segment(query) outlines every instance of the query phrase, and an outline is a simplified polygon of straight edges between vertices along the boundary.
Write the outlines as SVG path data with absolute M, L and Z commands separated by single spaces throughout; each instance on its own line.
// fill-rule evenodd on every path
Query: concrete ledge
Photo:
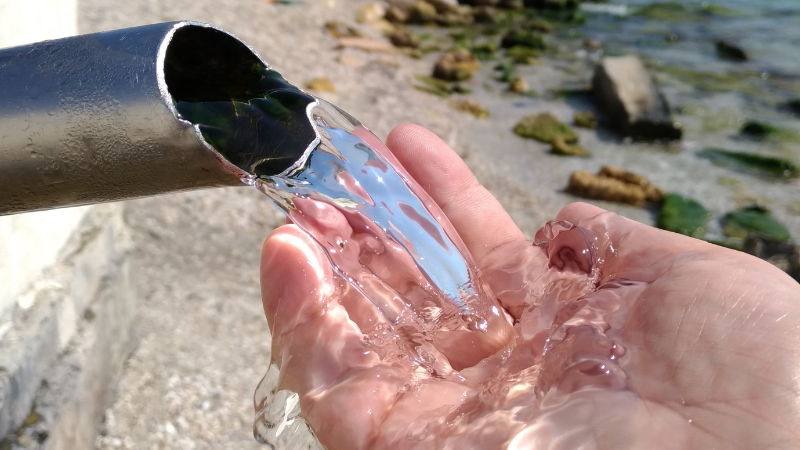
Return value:
M 1 450 L 17 448 L 69 449 L 91 448 L 101 425 L 103 414 L 113 397 L 114 381 L 135 344 L 135 312 L 136 296 L 130 280 L 128 259 L 131 243 L 122 218 L 122 206 L 118 204 L 97 206 L 89 213 L 61 253 L 58 264 L 47 271 L 19 301 L 10 323 L 0 338 L 0 436 L 6 436 L 0 443 Z

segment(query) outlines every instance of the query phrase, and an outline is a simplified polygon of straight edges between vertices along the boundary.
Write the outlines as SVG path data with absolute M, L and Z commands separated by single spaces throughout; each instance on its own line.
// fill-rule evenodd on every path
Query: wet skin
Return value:
M 373 305 L 334 276 L 318 246 L 294 225 L 286 225 L 273 232 L 264 244 L 261 273 L 263 303 L 273 338 L 272 358 L 281 366 L 282 387 L 300 393 L 303 414 L 327 449 L 580 449 L 711 449 L 787 449 L 800 447 L 800 285 L 772 265 L 747 255 L 637 223 L 586 204 L 570 204 L 559 213 L 557 225 L 604 233 L 611 245 L 601 246 L 595 256 L 604 261 L 598 273 L 590 274 L 582 257 L 587 244 L 573 232 L 548 238 L 549 248 L 531 247 L 503 209 L 477 181 L 457 155 L 432 133 L 408 124 L 391 132 L 387 144 L 397 159 L 441 207 L 463 239 L 504 308 L 515 322 L 514 350 L 445 379 L 432 379 L 408 363 L 380 357 L 386 353 L 363 344 L 364 331 L 381 321 Z M 576 298 L 602 305 L 608 296 L 616 306 L 606 316 L 602 338 L 581 342 L 580 325 L 568 331 L 570 361 L 592 352 L 607 360 L 608 371 L 587 370 L 579 364 L 565 365 L 542 357 L 543 338 L 550 335 L 533 320 L 541 313 L 531 303 L 560 305 Z M 507 266 L 524 259 L 532 284 L 569 279 L 576 288 L 543 300 L 544 296 L 520 295 L 521 277 Z M 597 350 L 612 339 L 622 351 Z

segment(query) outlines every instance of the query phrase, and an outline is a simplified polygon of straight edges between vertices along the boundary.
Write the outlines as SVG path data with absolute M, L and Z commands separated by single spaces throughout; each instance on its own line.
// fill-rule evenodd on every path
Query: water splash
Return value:
M 424 190 L 409 176 L 380 141 L 353 118 L 332 105 L 303 93 L 270 72 L 263 77 L 257 89 L 267 100 L 212 102 L 209 108 L 197 103 L 180 103 L 178 108 L 234 167 L 244 183 L 258 188 L 319 244 L 338 277 L 373 303 L 386 322 L 364 332 L 364 349 L 403 366 L 402 371 L 412 374 L 403 390 L 412 395 L 426 385 L 444 382 L 464 385 L 466 402 L 447 411 L 399 423 L 403 440 L 388 448 L 404 448 L 426 443 L 436 448 L 474 438 L 477 429 L 494 430 L 494 435 L 481 437 L 487 448 L 504 445 L 516 449 L 529 449 L 519 436 L 531 438 L 554 431 L 529 425 L 549 421 L 548 416 L 581 411 L 583 394 L 595 390 L 626 391 L 628 378 L 621 364 L 627 352 L 615 334 L 626 321 L 631 301 L 647 285 L 603 276 L 604 260 L 616 252 L 605 230 L 559 221 L 550 222 L 537 233 L 533 243 L 510 243 L 495 250 L 484 260 L 486 275 L 482 277 L 451 224 Z M 322 448 L 301 413 L 299 394 L 282 388 L 280 371 L 274 362 L 255 393 L 255 438 L 274 449 Z M 283 153 L 282 146 L 292 147 L 292 152 Z M 513 318 L 513 328 L 505 312 Z

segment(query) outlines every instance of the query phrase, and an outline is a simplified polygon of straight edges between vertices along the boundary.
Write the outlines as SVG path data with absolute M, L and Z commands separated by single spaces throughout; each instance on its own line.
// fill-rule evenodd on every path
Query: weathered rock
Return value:
M 500 45 L 505 48 L 509 48 L 519 46 L 535 49 L 545 49 L 545 43 L 542 35 L 536 32 L 529 30 L 517 28 L 509 31 L 503 38 Z
M 498 21 L 500 16 L 498 12 L 494 7 L 490 6 L 480 6 L 474 10 L 473 15 L 475 22 L 482 23 L 493 24 Z
M 470 25 L 474 22 L 474 18 L 472 14 L 464 12 L 451 13 L 440 13 L 436 18 L 436 23 L 443 26 L 448 27 L 460 27 Z
M 783 270 L 800 283 L 800 245 L 794 242 L 771 239 L 757 234 L 750 233 L 745 238 L 742 250 L 747 253 L 767 261 L 779 268 Z
M 470 78 L 474 73 L 480 69 L 480 63 L 476 57 L 469 51 L 465 49 L 458 49 L 453 51 L 444 53 L 436 64 L 433 71 L 433 77 L 448 81 L 462 81 Z
M 408 22 L 411 14 L 411 5 L 404 2 L 394 2 L 389 4 L 386 10 L 384 17 L 386 20 L 392 23 L 401 24 Z
M 394 24 L 389 21 L 385 19 L 381 19 L 376 21 L 366 23 L 369 27 L 381 33 L 386 34 L 393 32 L 397 28 Z
M 321 78 L 316 78 L 306 81 L 305 88 L 311 90 L 321 92 L 328 92 L 333 93 L 335 92 L 335 88 L 330 78 L 324 77 L 319 77 Z
M 424 0 L 433 6 L 439 14 L 461 14 L 465 12 L 455 1 L 443 0 Z
M 438 13 L 435 7 L 431 4 L 425 1 L 415 1 L 408 17 L 408 22 L 411 23 L 424 24 L 436 22 L 438 15 Z
M 421 42 L 418 36 L 406 30 L 399 29 L 387 34 L 387 36 L 394 46 L 400 47 L 417 48 L 420 46 Z
M 601 48 L 602 44 L 598 41 L 594 39 L 586 38 L 583 42 L 584 49 L 585 48 L 591 50 L 596 50 Z
M 564 138 L 561 136 L 555 136 L 551 142 L 551 153 L 554 154 L 564 156 L 572 156 L 587 157 L 591 156 L 591 153 L 580 146 L 576 144 L 571 145 L 565 142 Z
M 503 8 L 507 9 L 518 10 L 525 8 L 524 0 L 500 0 L 498 5 Z
M 554 138 L 559 137 L 566 143 L 571 144 L 577 143 L 578 137 L 572 129 L 567 125 L 561 122 L 550 113 L 542 113 L 525 117 L 514 127 L 514 132 L 523 137 L 532 138 L 547 143 L 551 143 Z
M 573 119 L 575 126 L 583 128 L 592 129 L 596 129 L 598 125 L 598 121 L 594 114 L 590 111 L 582 111 L 574 113 Z
M 512 58 L 515 63 L 522 64 L 532 65 L 537 63 L 537 58 L 541 56 L 540 50 L 522 46 L 516 46 L 509 48 L 506 52 L 506 56 Z
M 587 171 L 576 171 L 571 174 L 567 191 L 575 195 L 591 199 L 597 199 L 643 206 L 649 203 L 656 203 L 661 201 L 665 194 L 664 190 L 651 184 L 647 179 L 639 175 L 611 166 L 603 166 L 597 176 Z
M 751 138 L 760 140 L 779 135 L 781 130 L 775 126 L 767 123 L 750 120 L 744 123 L 740 129 L 740 133 Z
M 452 107 L 457 110 L 463 112 L 468 113 L 478 118 L 487 118 L 490 114 L 488 110 L 480 104 L 474 100 L 470 99 L 456 99 L 451 102 Z
M 721 58 L 733 61 L 740 62 L 746 61 L 749 59 L 747 55 L 744 50 L 739 47 L 732 44 L 724 40 L 718 40 L 715 44 L 717 55 Z
M 338 21 L 329 21 L 324 24 L 329 33 L 336 38 L 351 37 L 362 37 L 363 35 L 359 30 L 342 22 Z
M 529 7 L 541 9 L 573 9 L 577 8 L 580 4 L 580 0 L 525 0 L 524 3 L 526 7 Z
M 604 113 L 620 134 L 639 140 L 674 140 L 682 138 L 682 127 L 673 121 L 668 103 L 639 58 L 634 56 L 624 56 L 622 57 L 606 57 L 597 65 L 592 82 L 592 88 L 598 109 Z
M 390 43 L 385 41 L 366 38 L 341 38 L 339 41 L 339 48 L 352 48 L 368 52 L 387 53 L 393 53 L 397 50 Z
M 800 115 L 800 98 L 796 98 L 785 102 L 783 106 L 789 111 L 795 114 Z
M 372 2 L 365 5 L 358 10 L 356 17 L 357 22 L 362 23 L 368 23 L 376 21 L 383 19 L 386 13 L 386 7 L 381 3 L 376 2 Z
M 525 28 L 529 30 L 544 33 L 549 33 L 553 32 L 554 28 L 552 24 L 546 20 L 541 18 L 536 18 L 526 24 Z
M 524 93 L 529 91 L 529 87 L 526 81 L 521 77 L 517 76 L 510 82 L 509 89 L 511 92 L 520 93 Z

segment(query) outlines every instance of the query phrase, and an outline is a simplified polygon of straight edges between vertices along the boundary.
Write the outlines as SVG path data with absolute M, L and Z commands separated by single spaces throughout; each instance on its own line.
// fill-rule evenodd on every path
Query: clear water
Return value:
M 479 360 L 496 352 L 509 343 L 495 336 L 508 334 L 508 326 L 459 237 L 439 208 L 403 170 L 379 140 L 360 124 L 355 123 L 321 99 L 311 114 L 321 141 L 309 155 L 303 167 L 289 174 L 255 179 L 254 184 L 284 210 L 292 221 L 315 239 L 327 256 L 336 273 L 372 302 L 394 331 L 409 336 L 397 350 L 431 373 L 442 376 L 477 362 L 473 360 L 454 359 L 452 352 L 466 340 L 485 349 Z
M 606 413 L 603 420 L 622 423 L 627 420 L 625 402 L 632 402 L 625 370 L 627 350 L 621 343 L 620 334 L 629 317 L 631 306 L 648 284 L 600 275 L 607 257 L 613 257 L 615 250 L 602 225 L 591 228 L 554 220 L 539 231 L 533 242 L 513 242 L 499 248 L 487 257 L 484 275 L 513 317 L 516 338 L 514 344 L 484 360 L 475 366 L 447 377 L 410 376 L 400 391 L 401 398 L 394 407 L 403 415 L 404 399 L 415 406 L 419 402 L 436 402 L 454 389 L 463 399 L 435 409 L 433 414 L 409 413 L 410 420 L 397 420 L 390 416 L 381 428 L 381 434 L 391 436 L 373 448 L 411 449 L 416 448 L 504 448 L 518 450 L 591 448 L 593 437 L 588 431 L 589 422 L 579 423 L 577 436 L 567 440 L 552 438 L 576 434 L 575 421 L 563 419 L 585 416 L 587 408 L 602 407 Z M 279 388 L 279 369 L 274 364 L 256 392 L 256 435 L 276 449 L 306 448 L 313 435 L 299 417 L 296 394 Z M 356 400 L 340 413 L 358 417 L 366 407 Z M 324 396 L 329 388 L 314 392 L 314 396 Z
M 407 365 L 421 369 L 423 378 L 441 379 L 458 377 L 458 370 L 470 367 L 512 345 L 512 329 L 489 288 L 483 281 L 462 241 L 436 204 L 404 170 L 382 143 L 364 127 L 321 100 L 309 110 L 320 141 L 298 170 L 275 176 L 248 177 L 244 180 L 264 193 L 320 245 L 336 274 L 373 303 L 385 321 L 371 329 L 362 329 L 364 347 L 381 353 L 384 359 L 405 360 Z M 255 405 L 257 412 L 255 431 L 258 440 L 274 448 L 295 448 L 298 440 L 308 440 L 308 426 L 299 415 L 298 394 L 280 389 L 277 365 L 273 364 L 256 392 Z M 466 354 L 460 350 L 466 346 L 475 350 Z
M 556 428 L 540 429 L 553 416 L 581 413 L 586 391 L 627 392 L 627 376 L 623 368 L 626 352 L 616 335 L 626 322 L 630 304 L 647 285 L 600 275 L 606 258 L 615 251 L 603 227 L 590 229 L 561 221 L 549 222 L 531 242 L 512 242 L 488 255 L 484 274 L 479 273 L 453 228 L 433 202 L 392 157 L 391 153 L 365 128 L 323 101 L 310 110 L 321 139 L 301 168 L 289 174 L 247 179 L 285 211 L 290 219 L 315 239 L 327 256 L 335 273 L 368 299 L 387 321 L 382 325 L 361 328 L 363 349 L 355 353 L 379 355 L 378 367 L 405 376 L 401 385 L 395 386 L 401 399 L 436 398 L 455 389 L 463 399 L 411 420 L 388 420 L 384 425 L 395 438 L 380 448 L 443 448 L 467 445 L 475 449 L 476 429 L 493 429 L 491 436 L 483 436 L 480 448 L 528 448 Z M 322 448 L 320 442 L 330 441 L 331 431 L 323 428 L 319 441 L 301 413 L 301 395 L 285 389 L 277 363 L 272 365 L 256 391 L 254 433 L 259 441 L 274 449 Z M 373 412 L 355 398 L 342 413 L 358 417 Z M 346 367 L 355 357 L 342 350 L 339 363 Z M 319 398 L 335 387 L 317 387 L 313 395 Z M 371 380 L 365 379 L 363 390 L 377 389 Z M 501 313 L 498 298 L 505 305 L 512 319 Z

